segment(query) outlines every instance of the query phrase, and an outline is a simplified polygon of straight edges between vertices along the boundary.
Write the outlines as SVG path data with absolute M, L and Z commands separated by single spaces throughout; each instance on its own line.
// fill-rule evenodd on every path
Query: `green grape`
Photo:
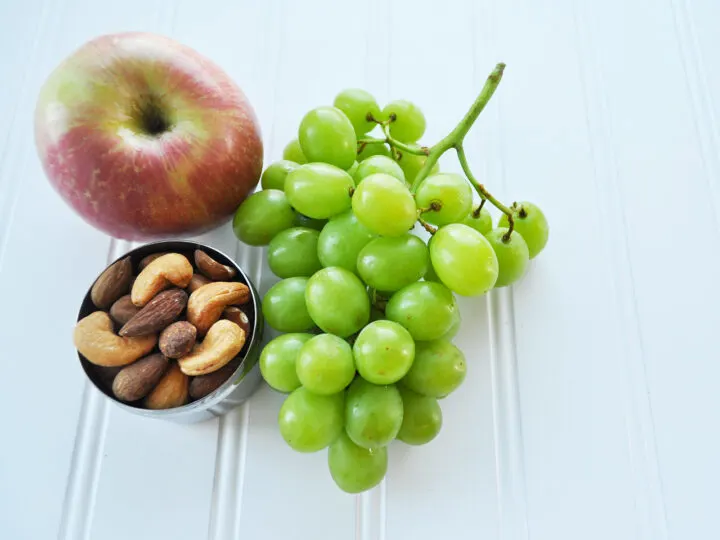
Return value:
M 314 452 L 322 449 L 333 443 L 343 432 L 344 400 L 344 394 L 322 395 L 315 394 L 300 386 L 288 396 L 279 411 L 278 421 L 280 433 L 288 445 L 295 450 L 301 452 Z
M 521 202 L 517 210 L 513 212 L 514 222 L 514 230 L 519 232 L 526 241 L 531 259 L 538 255 L 543 249 L 547 243 L 549 235 L 549 229 L 547 220 L 540 208 L 533 204 L 528 202 Z M 503 214 L 500 219 L 498 227 L 509 227 L 509 223 L 507 215 Z
M 261 176 L 261 185 L 264 190 L 273 189 L 284 191 L 285 184 L 285 180 L 289 172 L 300 166 L 299 164 L 288 160 L 280 160 L 268 166 Z
M 283 159 L 300 164 L 304 164 L 308 162 L 308 160 L 303 152 L 299 142 L 296 138 L 288 143 L 285 147 L 283 151 Z
M 252 194 L 238 207 L 233 220 L 233 230 L 237 238 L 246 244 L 256 246 L 267 245 L 276 234 L 292 226 L 295 215 L 285 194 L 281 191 L 272 189 L 257 192 Z
M 458 388 L 465 378 L 466 374 L 466 364 L 464 355 L 457 347 L 447 340 L 442 339 L 416 343 L 416 355 L 412 367 L 402 381 L 403 385 L 412 390 L 423 395 L 437 398 L 446 396 Z
M 403 171 L 407 183 L 412 185 L 418 173 L 422 168 L 427 158 L 426 156 L 403 153 L 401 157 L 397 162 Z M 436 162 L 430 171 L 430 175 L 436 174 L 440 171 L 439 163 Z
M 357 149 L 357 140 L 353 126 L 349 119 L 339 108 L 323 106 L 312 110 L 305 115 L 301 122 L 299 129 L 299 141 L 303 152 L 309 162 L 321 162 L 333 165 L 344 170 L 350 168 L 356 157 Z
M 439 229 L 433 236 L 429 246 L 432 266 L 442 282 L 455 293 L 465 296 L 474 296 L 483 294 L 493 287 L 497 279 L 498 273 L 498 260 L 492 247 L 484 236 L 467 225 L 459 224 L 450 224 Z
M 469 226 L 484 235 L 492 229 L 492 218 L 488 210 L 484 206 L 477 217 L 475 215 L 474 210 L 470 212 L 466 218 L 461 223 Z
M 305 277 L 293 277 L 280 281 L 269 289 L 262 301 L 262 310 L 267 323 L 273 328 L 281 332 L 304 332 L 313 328 L 314 324 L 306 306 L 305 294 L 309 279 Z
M 357 157 L 357 161 L 360 163 L 365 160 L 372 156 L 379 155 L 391 157 L 391 153 L 390 150 L 386 144 L 366 144 L 362 150 L 358 153 Z
M 397 237 L 380 237 L 369 242 L 359 253 L 357 259 L 358 272 L 367 285 L 383 292 L 391 292 L 396 291 L 409 284 L 419 280 L 425 275 L 429 265 L 429 254 L 426 244 L 419 238 L 411 234 L 407 234 Z
M 366 177 L 372 174 L 379 173 L 383 173 L 388 174 L 405 183 L 404 173 L 398 164 L 389 157 L 381 155 L 376 155 L 367 158 L 359 165 L 355 173 L 354 178 L 357 185 Z
M 441 283 L 441 282 L 434 269 L 432 265 L 432 261 L 429 261 L 428 268 L 423 278 L 426 281 L 430 281 L 434 282 Z
M 394 383 L 404 377 L 413 363 L 415 346 L 413 339 L 409 332 L 398 323 L 388 320 L 378 320 L 369 324 L 360 332 L 353 346 L 353 352 L 358 371 L 363 378 L 372 383 L 381 385 Z
M 428 176 L 421 184 L 415 194 L 416 204 L 421 208 L 430 208 L 435 203 L 440 205 L 440 210 L 431 210 L 424 212 L 422 216 L 426 221 L 438 225 L 445 225 L 463 220 L 471 210 L 472 204 L 472 191 L 467 181 L 461 175 L 447 173 Z
M 410 143 L 415 142 L 421 138 L 425 131 L 426 125 L 425 117 L 420 109 L 414 104 L 405 100 L 398 100 L 390 103 L 383 108 L 382 113 L 383 119 L 389 119 L 393 113 L 396 116 L 395 120 L 390 122 L 390 134 L 395 138 L 402 142 Z
M 351 194 L 354 187 L 354 182 L 348 173 L 332 165 L 324 163 L 311 163 L 301 166 L 289 173 L 286 179 L 285 192 L 290 203 L 297 211 L 309 217 L 317 219 L 325 219 L 340 213 L 350 208 L 351 204 Z
M 352 165 L 347 171 L 347 172 L 353 179 L 354 184 L 355 182 L 355 175 L 359 166 L 359 165 L 358 161 L 354 161 Z
M 334 102 L 334 106 L 344 112 L 352 124 L 356 134 L 359 137 L 371 131 L 375 126 L 375 122 L 366 120 L 369 112 L 376 119 L 380 119 L 380 109 L 374 97 L 369 93 L 360 89 L 346 89 L 337 95 Z
M 419 394 L 400 385 L 399 389 L 402 399 L 404 412 L 402 425 L 397 435 L 398 439 L 410 445 L 423 445 L 434 439 L 438 434 L 442 426 L 442 412 L 437 399 Z
M 320 233 L 317 247 L 319 260 L 324 267 L 336 266 L 344 268 L 355 273 L 357 269 L 358 254 L 365 245 L 375 237 L 364 225 L 359 222 L 353 212 L 350 210 L 331 219 Z
M 455 338 L 459 331 L 461 326 L 462 321 L 461 312 L 459 308 L 454 311 L 453 321 L 450 328 L 440 339 L 445 339 L 450 341 Z
M 358 185 L 352 199 L 352 208 L 359 221 L 374 233 L 385 236 L 400 236 L 408 232 L 413 226 L 417 218 L 417 212 L 414 199 L 406 185 L 395 177 L 382 173 L 376 173 L 364 178 L 362 182 Z
M 312 319 L 319 328 L 326 332 L 342 337 L 347 337 L 363 328 L 369 322 L 370 310 L 370 303 L 365 287 L 358 277 L 348 270 L 338 267 L 328 267 L 317 272 L 309 279 L 305 296 L 308 310 Z
M 380 483 L 386 474 L 388 461 L 386 448 L 370 449 L 363 448 L 352 442 L 346 433 L 341 433 L 339 437 L 333 442 L 328 451 L 328 463 L 331 475 L 338 487 L 348 493 L 359 493 L 371 489 Z
M 415 340 L 432 340 L 437 339 L 446 334 L 451 328 L 455 319 L 455 312 L 458 308 L 455 298 L 447 287 L 439 283 L 428 281 L 421 281 L 406 286 L 392 295 L 386 306 L 386 316 L 389 320 L 394 321 L 406 328 Z
M 309 277 L 322 267 L 317 255 L 319 232 L 310 228 L 294 227 L 277 234 L 269 244 L 267 256 L 269 266 L 273 273 L 279 277 L 284 278 L 302 276 Z
M 314 337 L 305 343 L 299 353 L 296 366 L 298 378 L 305 388 L 314 393 L 326 395 L 342 392 L 352 381 L 355 375 L 355 366 L 351 347 L 344 339 L 331 334 L 322 334 Z
M 529 262 L 529 250 L 527 244 L 522 236 L 518 231 L 514 231 L 510 236 L 509 240 L 506 243 L 503 238 L 509 230 L 506 228 L 496 228 L 485 235 L 496 255 L 498 262 L 498 276 L 494 286 L 497 288 L 509 285 L 520 279 L 526 272 Z
M 403 418 L 403 403 L 399 392 L 395 385 L 381 386 L 370 383 L 358 377 L 350 386 L 347 393 L 345 403 L 345 425 L 346 433 L 354 443 L 364 448 L 377 448 L 386 446 L 395 438 L 402 424 Z
M 261 352 L 259 363 L 260 371 L 268 385 L 278 391 L 288 393 L 298 388 L 301 384 L 296 372 L 296 362 L 298 354 L 304 344 L 314 336 L 304 333 L 291 333 L 282 335 L 270 341 Z
M 323 228 L 328 221 L 327 219 L 316 219 L 308 217 L 300 213 L 296 212 L 295 217 L 293 222 L 293 226 L 298 227 L 303 227 L 313 229 L 319 231 Z

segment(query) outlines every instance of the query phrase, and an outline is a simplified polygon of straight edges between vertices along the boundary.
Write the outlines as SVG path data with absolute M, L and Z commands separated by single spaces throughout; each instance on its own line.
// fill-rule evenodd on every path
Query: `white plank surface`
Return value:
M 0 0 L 0 296 L 3 307 L 0 323 L 3 426 L 0 433 L 0 539 L 68 539 L 389 539 L 678 539 L 720 537 L 716 514 L 720 447 L 716 307 L 720 302 L 720 156 L 720 43 L 717 32 L 720 4 L 713 0 L 552 0 L 542 3 L 525 0 L 370 0 L 363 4 L 333 0 L 189 1 Z M 428 119 L 428 143 L 445 134 L 463 113 L 497 60 L 509 64 L 500 89 L 467 141 L 471 163 L 486 184 L 505 200 L 532 200 L 541 204 L 551 220 L 550 244 L 515 288 L 461 303 L 464 324 L 457 341 L 468 357 L 469 373 L 464 387 L 442 403 L 445 422 L 440 438 L 425 447 L 392 446 L 387 480 L 359 498 L 340 493 L 328 475 L 324 454 L 298 455 L 284 445 L 274 423 L 282 397 L 266 388 L 222 420 L 189 426 L 153 422 L 122 413 L 86 386 L 69 337 L 80 299 L 105 262 L 132 247 L 89 228 L 63 204 L 44 178 L 33 146 L 31 118 L 37 91 L 50 70 L 79 44 L 101 33 L 130 29 L 164 32 L 212 57 L 241 84 L 255 107 L 262 126 L 267 161 L 278 158 L 304 112 L 348 86 L 367 87 L 381 102 L 404 97 L 420 103 Z M 226 227 L 203 236 L 203 240 L 236 256 L 264 292 L 274 281 L 259 249 L 239 245 Z M 442 165 L 458 170 L 449 155 Z

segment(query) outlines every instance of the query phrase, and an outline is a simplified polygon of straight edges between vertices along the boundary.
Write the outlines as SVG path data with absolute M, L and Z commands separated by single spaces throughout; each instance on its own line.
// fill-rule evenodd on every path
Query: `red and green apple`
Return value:
M 114 237 L 134 240 L 202 233 L 225 222 L 257 184 L 262 171 L 263 149 L 259 126 L 251 105 L 242 91 L 221 68 L 194 50 L 166 37 L 147 33 L 124 33 L 102 36 L 83 45 L 55 69 L 42 87 L 36 107 L 35 128 L 36 145 L 47 177 L 65 201 L 92 225 Z

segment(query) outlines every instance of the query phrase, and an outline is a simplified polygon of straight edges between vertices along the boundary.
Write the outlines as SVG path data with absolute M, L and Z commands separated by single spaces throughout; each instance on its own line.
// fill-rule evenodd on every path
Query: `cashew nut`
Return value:
M 155 387 L 146 397 L 144 402 L 147 409 L 167 409 L 181 406 L 185 404 L 188 398 L 189 380 L 187 376 L 182 372 L 177 364 L 173 363 L 162 378 Z
M 159 252 L 157 253 L 152 253 L 148 255 L 141 259 L 138 265 L 138 271 L 141 271 L 153 261 L 162 256 L 168 254 L 168 252 Z
M 132 286 L 131 299 L 136 306 L 142 307 L 146 304 L 158 293 L 172 286 L 183 288 L 187 287 L 193 275 L 193 268 L 187 258 L 177 253 L 169 253 L 158 258 L 149 263 L 140 273 Z
M 153 335 L 138 337 L 120 337 L 113 332 L 113 323 L 107 313 L 101 311 L 97 311 L 78 321 L 74 331 L 74 344 L 78 351 L 90 362 L 97 365 L 106 367 L 123 366 L 131 363 L 149 353 L 155 346 L 157 342 L 157 336 Z
M 228 320 L 223 319 L 216 322 L 209 330 L 203 342 L 195 345 L 191 353 L 177 361 L 180 368 L 185 375 L 193 376 L 204 375 L 215 371 L 221 368 L 231 361 L 241 350 L 245 342 L 246 334 L 239 326 Z
M 225 307 L 229 305 L 244 304 L 250 300 L 250 290 L 245 284 L 237 282 L 212 282 L 197 289 L 190 296 L 187 307 L 187 320 L 197 328 L 199 336 L 205 334 L 215 322 L 219 320 Z

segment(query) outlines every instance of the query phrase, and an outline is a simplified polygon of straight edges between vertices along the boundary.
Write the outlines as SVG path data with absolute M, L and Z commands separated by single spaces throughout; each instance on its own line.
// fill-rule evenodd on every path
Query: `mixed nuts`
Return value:
M 149 409 L 165 409 L 177 407 L 206 396 L 218 388 L 234 373 L 241 363 L 240 353 L 249 339 L 252 327 L 245 305 L 251 301 L 250 290 L 245 283 L 236 280 L 236 269 L 219 262 L 199 248 L 193 252 L 193 263 L 182 253 L 158 253 L 145 256 L 137 265 L 136 275 L 129 255 L 105 269 L 92 287 L 90 297 L 96 310 L 77 322 L 74 333 L 74 342 L 77 349 L 93 366 L 98 381 L 119 400 Z

